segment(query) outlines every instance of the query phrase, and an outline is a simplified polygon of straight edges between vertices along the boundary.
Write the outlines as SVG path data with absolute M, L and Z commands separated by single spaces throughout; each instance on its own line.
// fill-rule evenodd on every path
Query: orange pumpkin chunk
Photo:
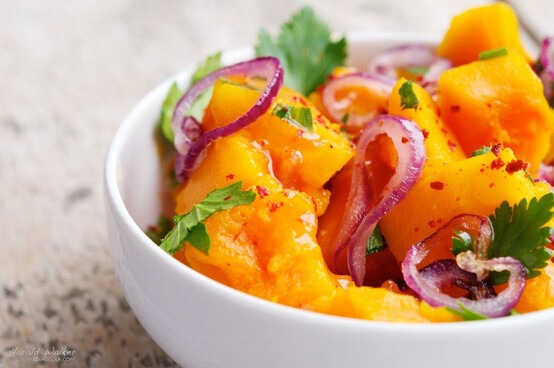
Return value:
M 530 63 L 531 59 L 520 42 L 518 21 L 515 13 L 511 7 L 503 2 L 490 5 L 471 9 L 453 18 L 450 27 L 436 52 L 441 56 L 450 59 L 456 66 L 479 60 L 479 53 L 489 50 L 506 47 L 522 55 Z

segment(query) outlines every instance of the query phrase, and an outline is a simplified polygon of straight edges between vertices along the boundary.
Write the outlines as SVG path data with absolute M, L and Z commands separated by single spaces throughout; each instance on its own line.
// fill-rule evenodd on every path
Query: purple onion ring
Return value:
M 378 221 L 398 203 L 403 199 L 419 177 L 426 158 L 423 134 L 413 121 L 395 116 L 389 115 L 380 115 L 371 120 L 364 128 L 360 134 L 353 163 L 354 165 L 350 190 L 344 215 L 341 221 L 341 228 L 333 244 L 334 252 L 332 268 L 336 273 L 338 256 L 347 247 L 348 268 L 353 281 L 358 287 L 362 284 L 365 274 L 366 245 Z M 368 169 L 365 162 L 365 154 L 368 146 L 377 136 L 385 133 L 391 138 L 398 155 L 398 161 L 394 173 L 381 193 L 372 193 L 368 175 Z M 373 207 L 372 203 L 374 198 L 379 198 Z
M 342 122 L 348 127 L 357 127 L 361 128 L 367 122 L 377 115 L 387 111 L 388 107 L 388 99 L 394 87 L 395 80 L 387 76 L 379 75 L 374 75 L 360 72 L 333 78 L 326 84 L 321 93 L 322 101 L 327 111 L 336 123 Z M 358 115 L 351 112 L 347 114 L 348 109 L 356 96 L 348 96 L 340 100 L 336 100 L 336 92 L 343 88 L 352 86 L 365 88 L 383 101 L 382 105 L 364 115 Z M 348 118 L 344 121 L 346 114 Z
M 539 76 L 543 84 L 544 92 L 545 96 L 549 102 L 551 106 L 554 106 L 554 37 L 547 37 L 542 41 L 541 45 L 541 49 L 539 59 L 536 68 Z
M 249 61 L 243 62 L 219 69 L 200 80 L 189 89 L 177 103 L 172 120 L 172 125 L 175 137 L 174 142 L 177 152 L 175 158 L 175 171 L 178 179 L 184 181 L 197 166 L 200 162 L 205 148 L 216 139 L 228 136 L 249 125 L 268 110 L 280 89 L 283 82 L 283 69 L 279 59 L 272 57 L 261 57 Z M 266 78 L 267 83 L 265 88 L 256 102 L 246 113 L 227 125 L 211 130 L 200 135 L 198 133 L 198 122 L 191 120 L 187 114 L 193 102 L 216 82 L 219 77 L 240 76 L 251 77 L 256 76 Z
M 430 94 L 436 94 L 438 82 L 441 73 L 453 67 L 452 61 L 439 57 L 431 48 L 421 45 L 408 44 L 391 48 L 376 56 L 369 64 L 367 68 L 369 72 L 388 76 L 397 79 L 396 69 L 414 67 L 429 67 L 428 71 L 423 77 L 420 83 Z
M 525 286 L 526 270 L 520 262 L 510 257 L 504 257 L 488 259 L 483 258 L 491 239 L 492 229 L 480 239 L 479 235 L 477 239 L 477 254 L 471 251 L 460 253 L 456 258 L 457 265 L 464 271 L 475 274 L 478 281 L 482 280 L 488 275 L 489 271 L 508 271 L 510 275 L 507 288 L 495 297 L 478 300 L 474 300 L 466 298 L 455 298 L 443 293 L 438 288 L 454 277 L 447 275 L 437 276 L 431 278 L 423 272 L 419 271 L 417 267 L 437 245 L 432 240 L 445 229 L 451 231 L 451 224 L 454 220 L 459 221 L 464 216 L 474 216 L 472 215 L 462 215 L 452 219 L 449 223 L 425 240 L 411 247 L 408 251 L 402 265 L 402 272 L 406 283 L 417 295 L 434 308 L 444 306 L 460 310 L 459 303 L 463 304 L 466 308 L 491 318 L 506 316 L 518 302 Z M 488 244 L 478 244 L 488 238 Z

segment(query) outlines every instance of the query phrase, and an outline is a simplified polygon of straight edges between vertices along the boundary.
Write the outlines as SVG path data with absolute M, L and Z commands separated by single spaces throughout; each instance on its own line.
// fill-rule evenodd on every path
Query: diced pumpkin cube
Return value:
M 340 134 L 338 125 L 332 124 L 311 105 L 304 96 L 283 86 L 273 105 L 266 113 L 240 133 L 248 134 L 250 138 L 270 153 L 272 160 L 272 165 L 275 176 L 287 187 L 302 190 L 306 185 L 317 188 L 321 187 L 339 170 L 347 163 L 353 155 L 353 149 L 349 141 Z M 228 124 L 246 112 L 255 103 L 260 93 L 255 90 L 220 80 L 215 84 L 213 94 L 202 124 L 208 130 Z M 302 106 L 311 108 L 313 120 L 313 133 L 291 124 L 271 114 L 276 103 L 292 106 Z
M 452 69 L 443 73 L 439 82 L 438 104 L 444 121 L 448 124 L 458 139 L 467 155 L 481 147 L 499 142 L 512 149 L 517 157 L 530 163 L 532 174 L 537 172 L 540 162 L 549 151 L 550 137 L 553 130 L 553 118 L 548 104 L 544 96 L 541 82 L 527 63 L 519 54 L 511 52 L 507 55 L 475 62 Z
M 509 5 L 502 2 L 471 9 L 454 17 L 444 38 L 437 50 L 438 54 L 453 61 L 456 66 L 479 60 L 479 54 L 484 51 L 505 47 L 517 52 L 531 63 L 531 59 L 520 42 L 518 21 L 515 13 Z
M 547 266 L 542 271 L 541 275 L 526 281 L 526 285 L 522 295 L 518 303 L 515 308 L 518 312 L 522 313 L 531 312 L 554 307 L 554 264 L 550 260 Z
M 471 214 L 489 216 L 505 200 L 512 205 L 524 198 L 541 197 L 550 192 L 550 185 L 540 182 L 534 183 L 523 170 L 512 172 L 508 164 L 517 162 L 511 149 L 503 149 L 497 158 L 493 152 L 451 163 L 434 172 L 429 172 L 420 178 L 405 198 L 380 220 L 381 230 L 392 252 L 398 261 L 402 261 L 409 247 L 421 241 L 436 231 L 453 217 L 462 214 Z
M 438 113 L 437 107 L 434 101 L 427 91 L 417 84 L 413 83 L 413 91 L 418 100 L 418 104 L 416 108 L 402 108 L 401 100 L 399 90 L 407 79 L 401 78 L 394 87 L 389 100 L 389 114 L 403 117 L 414 121 L 423 132 L 425 139 L 426 156 L 427 156 L 423 172 L 440 169 L 440 167 L 451 162 L 460 160 L 466 157 L 458 141 L 448 126 L 445 125 Z

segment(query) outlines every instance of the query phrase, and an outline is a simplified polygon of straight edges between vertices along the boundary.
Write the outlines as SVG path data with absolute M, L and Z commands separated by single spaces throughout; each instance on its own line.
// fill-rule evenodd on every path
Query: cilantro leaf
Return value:
M 473 240 L 470 235 L 466 232 L 462 231 L 454 231 L 455 236 L 452 237 L 452 243 L 453 245 L 451 250 L 454 256 L 456 256 L 460 253 L 468 251 L 474 251 Z
M 366 257 L 372 254 L 377 253 L 382 251 L 386 248 L 386 244 L 381 233 L 379 226 L 375 226 L 375 227 L 371 235 L 367 245 L 366 248 Z
M 194 205 L 193 209 L 186 214 L 178 215 L 174 217 L 175 226 L 161 242 L 161 248 L 171 255 L 175 254 L 179 250 L 183 249 L 185 241 L 206 254 L 208 254 L 211 246 L 211 242 L 205 226 L 202 222 L 215 213 L 238 206 L 251 204 L 254 200 L 256 195 L 252 190 L 242 191 L 242 182 L 240 181 L 223 188 L 217 189 L 208 194 L 204 200 L 198 204 Z
M 401 106 L 402 110 L 411 108 L 415 109 L 419 102 L 413 90 L 413 85 L 412 81 L 406 81 L 399 89 L 399 93 L 401 100 Z
M 157 222 L 156 226 L 150 226 L 145 233 L 149 238 L 157 244 L 160 245 L 162 237 L 165 237 L 168 232 L 172 229 L 173 225 L 172 221 L 166 217 L 162 215 L 160 215 Z
M 204 62 L 200 64 L 196 70 L 193 74 L 191 80 L 191 84 L 195 83 L 206 76 L 219 69 L 223 67 L 221 60 L 221 51 L 214 54 L 209 56 L 208 56 Z
M 320 85 L 324 83 L 328 74 L 332 72 L 335 67 L 343 65 L 346 58 L 346 41 L 344 37 L 337 41 L 331 41 L 331 33 L 328 25 L 324 22 L 317 18 L 312 8 L 307 6 L 292 16 L 290 20 L 281 26 L 281 32 L 275 40 L 264 30 L 260 30 L 256 47 L 256 56 L 273 56 L 279 58 L 285 70 L 284 84 L 307 96 Z
M 174 136 L 172 125 L 172 119 L 174 110 L 177 103 L 184 93 L 180 89 L 176 83 L 173 83 L 162 105 L 161 112 L 161 116 L 159 126 L 162 134 L 169 142 L 173 142 Z
M 552 251 L 544 246 L 550 243 L 549 237 L 552 233 L 553 229 L 545 225 L 553 218 L 554 194 L 548 193 L 538 200 L 535 196 L 529 203 L 525 198 L 512 207 L 505 201 L 495 210 L 495 214 L 489 217 L 494 231 L 494 236 L 489 248 L 489 258 L 509 256 L 515 258 L 523 264 L 527 271 L 527 278 L 534 278 L 540 274 L 540 270 L 546 266 L 548 261 L 552 256 Z M 508 272 L 491 273 L 491 279 L 496 284 L 505 283 L 508 278 Z
M 479 59 L 482 60 L 486 60 L 502 56 L 504 56 L 508 55 L 508 51 L 506 47 L 502 47 L 502 48 L 493 49 L 481 52 L 479 55 Z
M 491 152 L 491 148 L 488 146 L 484 146 L 472 152 L 471 157 L 474 157 L 489 153 Z
M 458 304 L 461 310 L 458 310 L 450 307 L 446 307 L 447 310 L 461 317 L 466 321 L 483 320 L 489 319 L 489 318 L 476 312 L 470 310 L 466 307 L 460 302 L 458 302 Z
M 280 104 L 276 104 L 272 112 L 272 115 L 276 116 L 285 121 L 293 125 L 297 126 L 306 130 L 310 133 L 313 133 L 313 124 L 311 110 L 310 108 L 297 106 L 292 106 Z

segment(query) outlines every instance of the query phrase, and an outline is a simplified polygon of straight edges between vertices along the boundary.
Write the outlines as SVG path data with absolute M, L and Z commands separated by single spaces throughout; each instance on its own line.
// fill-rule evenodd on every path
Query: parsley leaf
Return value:
M 473 240 L 470 235 L 466 232 L 462 231 L 454 231 L 455 236 L 452 237 L 452 243 L 453 245 L 451 250 L 454 256 L 456 256 L 460 253 L 468 251 L 474 251 Z
M 471 157 L 474 157 L 489 153 L 491 152 L 491 148 L 488 146 L 484 146 L 472 152 Z
M 184 93 L 180 89 L 176 83 L 173 83 L 162 105 L 161 112 L 161 116 L 159 126 L 162 134 L 169 142 L 173 142 L 174 138 L 174 135 L 172 127 L 172 119 L 174 110 L 177 103 Z
M 276 116 L 289 123 L 297 126 L 306 130 L 310 133 L 313 133 L 313 124 L 311 110 L 310 108 L 297 106 L 292 106 L 280 104 L 276 104 L 272 112 L 272 115 Z
M 486 60 L 502 56 L 504 56 L 508 55 L 508 51 L 506 47 L 502 47 L 502 48 L 493 49 L 481 52 L 479 55 L 479 59 L 482 60 Z
M 447 310 L 461 317 L 466 321 L 483 320 L 489 319 L 489 318 L 483 315 L 476 312 L 470 310 L 466 307 L 460 302 L 458 302 L 458 304 L 461 310 L 458 310 L 450 307 L 446 307 Z
M 489 217 L 494 231 L 494 236 L 489 248 L 489 258 L 509 256 L 519 260 L 525 267 L 527 271 L 527 278 L 534 278 L 540 274 L 540 270 L 546 266 L 548 261 L 552 256 L 552 251 L 544 246 L 550 243 L 549 237 L 552 233 L 553 229 L 545 225 L 553 218 L 554 194 L 548 193 L 538 200 L 535 196 L 528 204 L 527 199 L 523 199 L 512 207 L 505 201 L 495 210 L 495 214 Z M 496 284 L 505 283 L 509 274 L 505 271 L 501 273 L 491 273 L 491 279 Z
M 156 226 L 150 226 L 145 233 L 149 238 L 157 244 L 160 245 L 162 237 L 165 237 L 168 232 L 172 229 L 173 225 L 172 221 L 166 217 L 162 215 L 160 215 L 157 222 Z
M 221 52 L 216 52 L 218 53 L 208 56 L 204 62 L 200 64 L 196 70 L 193 74 L 191 80 L 191 84 L 195 83 L 209 74 L 223 67 L 221 60 Z
M 331 41 L 331 33 L 328 25 L 316 17 L 312 7 L 306 6 L 292 16 L 290 20 L 281 26 L 281 32 L 275 40 L 264 29 L 260 30 L 256 47 L 256 56 L 273 56 L 279 58 L 285 69 L 284 84 L 306 95 L 314 91 L 317 87 L 325 82 L 328 74 L 332 72 L 335 67 L 343 65 L 346 58 L 346 41 L 344 37 L 335 42 Z
M 179 250 L 183 249 L 185 241 L 206 254 L 208 254 L 211 246 L 211 242 L 205 226 L 202 222 L 215 213 L 238 206 L 251 204 L 254 200 L 256 195 L 252 190 L 242 191 L 242 182 L 240 181 L 223 188 L 217 189 L 208 194 L 204 200 L 200 203 L 195 205 L 191 211 L 186 214 L 174 216 L 174 220 L 175 226 L 161 242 L 161 248 L 171 255 L 175 254 Z
M 386 244 L 381 233 L 379 226 L 375 226 L 375 227 L 371 235 L 367 245 L 366 248 L 366 257 L 372 254 L 377 253 L 382 251 L 386 248 Z
M 407 81 L 399 88 L 399 93 L 401 100 L 401 106 L 402 110 L 411 108 L 415 109 L 419 102 L 413 90 L 413 85 L 412 81 Z

